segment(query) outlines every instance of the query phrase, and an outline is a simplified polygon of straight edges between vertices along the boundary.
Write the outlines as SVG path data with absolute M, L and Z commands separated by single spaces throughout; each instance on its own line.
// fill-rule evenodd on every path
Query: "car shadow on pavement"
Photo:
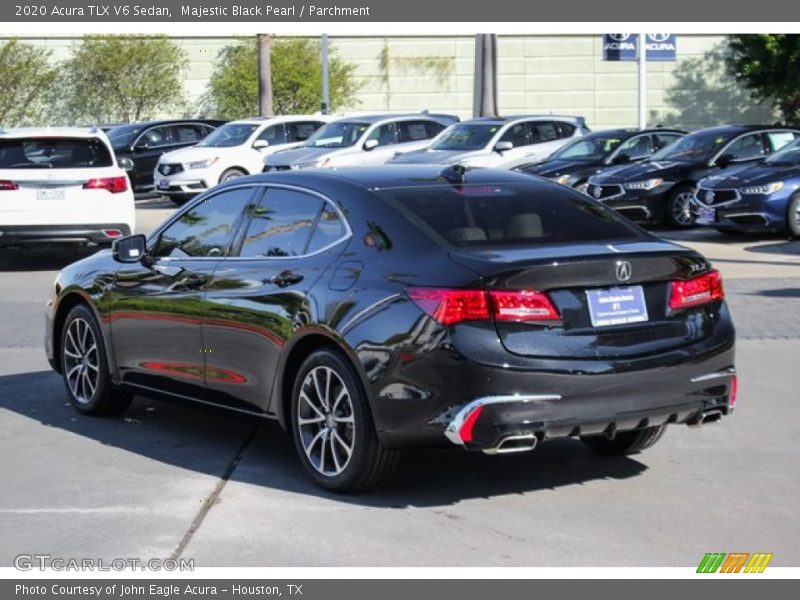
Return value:
M 0 249 L 0 271 L 11 272 L 54 271 L 60 270 L 71 263 L 94 254 L 100 248 L 94 248 L 78 250 L 74 249 L 57 251 L 47 250 L 16 250 Z
M 498 456 L 452 450 L 409 451 L 404 453 L 397 474 L 385 488 L 375 493 L 353 496 L 328 493 L 311 482 L 298 461 L 290 437 L 274 422 L 228 414 L 221 411 L 137 398 L 125 414 L 119 417 L 91 417 L 80 415 L 69 405 L 60 375 L 48 371 L 0 376 L 0 413 L 5 409 L 42 424 L 42 439 L 29 438 L 33 444 L 47 444 L 47 436 L 58 435 L 54 428 L 97 441 L 104 446 L 138 454 L 149 459 L 222 478 L 231 465 L 237 463 L 228 481 L 305 495 L 336 502 L 385 509 L 448 506 L 467 499 L 538 492 L 600 480 L 628 479 L 643 473 L 647 467 L 631 457 L 608 458 L 595 455 L 577 440 L 558 440 L 543 444 L 533 452 Z M 26 449 L 0 447 L 0 452 L 9 455 Z M 113 460 L 113 456 L 97 456 L 97 460 Z

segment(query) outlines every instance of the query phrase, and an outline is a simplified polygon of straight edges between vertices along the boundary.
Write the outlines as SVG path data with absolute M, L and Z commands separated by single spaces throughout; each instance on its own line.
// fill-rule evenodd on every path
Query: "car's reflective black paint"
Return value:
M 703 138 L 716 141 L 705 155 L 694 157 L 688 156 L 673 160 L 661 156 L 670 151 L 671 146 L 653 155 L 651 159 L 633 165 L 611 166 L 590 178 L 586 193 L 638 222 L 647 223 L 665 223 L 675 226 L 689 226 L 693 221 L 690 203 L 698 182 L 704 178 L 720 172 L 723 168 L 757 162 L 781 147 L 780 143 L 786 143 L 800 135 L 800 130 L 788 127 L 754 126 L 724 126 L 699 130 L 691 133 L 676 144 L 687 143 L 691 140 Z M 731 150 L 735 144 L 754 138 L 757 143 L 747 147 L 740 153 Z M 646 181 L 661 182 L 649 189 L 637 189 L 631 186 Z M 786 142 L 774 141 L 786 135 L 790 136 Z
M 581 190 L 585 189 L 588 179 L 609 166 L 634 163 L 645 160 L 655 152 L 687 133 L 679 129 L 655 128 L 653 129 L 620 129 L 597 131 L 575 140 L 557 151 L 548 159 L 540 162 L 519 166 L 515 170 L 534 175 L 538 175 Z M 608 144 L 608 149 L 599 154 L 588 157 L 570 157 L 570 148 L 577 145 L 591 143 L 596 140 L 605 140 L 616 139 L 614 144 Z M 635 144 L 633 150 L 628 147 Z M 645 143 L 636 144 L 637 140 Z
M 520 400 L 488 405 L 467 448 L 492 449 L 506 436 L 524 433 L 544 437 L 606 433 L 670 422 L 691 424 L 712 408 L 728 414 L 734 363 L 734 329 L 724 300 L 673 313 L 667 308 L 669 282 L 707 273 L 711 265 L 696 252 L 661 240 L 631 225 L 628 238 L 617 240 L 503 247 L 443 247 L 402 215 L 381 193 L 392 189 L 451 185 L 435 166 L 292 172 L 243 177 L 201 195 L 150 236 L 148 244 L 152 252 L 163 229 L 211 195 L 236 188 L 252 190 L 251 208 L 265 187 L 301 189 L 329 199 L 347 220 L 347 233 L 333 244 L 305 257 L 258 258 L 214 257 L 161 260 L 147 255 L 141 263 L 119 264 L 107 250 L 69 266 L 59 275 L 47 313 L 46 354 L 58 370 L 59 342 L 65 315 L 75 303 L 88 303 L 101 325 L 113 382 L 138 393 L 196 400 L 278 419 L 287 426 L 293 379 L 304 357 L 319 347 L 333 348 L 353 365 L 365 390 L 380 442 L 388 448 L 450 444 L 444 431 L 463 408 L 480 397 L 516 397 Z M 474 321 L 443 327 L 409 299 L 408 289 L 423 288 L 537 290 L 548 293 L 561 314 L 558 322 L 542 324 Z M 589 321 L 585 290 L 620 286 L 616 266 L 621 259 L 629 262 L 634 273 L 627 283 L 643 286 L 650 322 L 595 329 Z M 525 185 L 531 193 L 580 200 L 589 210 L 607 211 L 568 188 L 522 174 L 479 169 L 467 171 L 465 185 L 487 190 L 499 185 Z M 229 253 L 240 246 L 243 233 L 235 226 Z

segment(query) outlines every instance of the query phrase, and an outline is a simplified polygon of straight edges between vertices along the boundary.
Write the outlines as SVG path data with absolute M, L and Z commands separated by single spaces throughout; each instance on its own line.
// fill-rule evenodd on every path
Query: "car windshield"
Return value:
M 732 134 L 722 134 L 718 132 L 700 132 L 685 136 L 652 155 L 650 159 L 652 162 L 665 161 L 705 161 L 711 159 L 718 150 L 731 139 Z
M 222 126 L 215 130 L 197 144 L 197 146 L 210 147 L 232 147 L 241 145 L 246 143 L 258 126 L 254 124 L 244 124 L 230 123 Z
M 534 185 L 523 183 L 503 183 L 456 186 L 444 185 L 414 188 L 390 189 L 379 193 L 411 222 L 445 247 L 508 247 L 562 243 L 607 241 L 639 238 L 643 235 L 628 221 L 609 208 L 568 190 L 553 190 L 551 186 Z
M 350 147 L 357 143 L 364 133 L 370 127 L 368 123 L 348 121 L 338 121 L 326 125 L 319 129 L 310 137 L 306 141 L 304 145 L 308 147 L 333 148 L 337 148 Z
M 107 135 L 113 147 L 129 146 L 133 143 L 135 138 L 146 128 L 140 124 L 136 125 L 128 125 L 113 127 L 107 131 Z
M 763 163 L 775 166 L 793 166 L 800 165 L 800 139 L 790 144 L 768 157 Z
M 59 138 L 21 138 L 0 140 L 0 169 L 70 169 L 114 166 L 110 151 L 104 142 L 97 138 Z
M 484 148 L 491 140 L 500 128 L 500 124 L 459 124 L 450 127 L 440 134 L 430 145 L 430 149 L 434 150 L 449 151 L 461 151 L 478 150 Z
M 611 154 L 624 140 L 622 136 L 596 135 L 580 138 L 568 144 L 550 156 L 550 159 L 589 161 L 601 160 Z

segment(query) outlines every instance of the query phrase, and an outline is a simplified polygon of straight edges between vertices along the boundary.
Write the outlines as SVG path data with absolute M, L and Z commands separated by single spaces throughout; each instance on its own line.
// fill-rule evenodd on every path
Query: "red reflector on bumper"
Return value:
M 459 432 L 459 436 L 464 444 L 473 441 L 473 432 L 475 425 L 483 410 L 483 405 L 478 405 L 467 417 Z

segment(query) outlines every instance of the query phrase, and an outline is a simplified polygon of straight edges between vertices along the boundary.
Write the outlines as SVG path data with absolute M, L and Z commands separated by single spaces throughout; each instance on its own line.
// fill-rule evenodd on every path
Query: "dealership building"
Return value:
M 498 39 L 498 103 L 500 114 L 529 114 L 558 113 L 584 116 L 591 128 L 630 127 L 638 123 L 638 77 L 636 60 L 605 60 L 604 47 L 612 36 L 594 35 L 501 35 Z M 330 36 L 330 42 L 340 58 L 357 65 L 356 75 L 360 85 L 355 105 L 341 109 L 348 112 L 402 112 L 424 110 L 455 113 L 463 119 L 472 116 L 476 43 L 473 36 Z M 680 35 L 674 37 L 675 59 L 648 61 L 646 71 L 648 124 L 679 126 L 690 129 L 721 123 L 773 122 L 775 118 L 770 108 L 753 103 L 746 91 L 725 73 L 724 62 L 725 35 Z M 236 41 L 234 37 L 175 37 L 175 41 L 186 53 L 189 62 L 184 75 L 184 87 L 191 106 L 199 106 L 220 49 Z M 27 42 L 48 47 L 55 61 L 66 58 L 70 47 L 79 37 L 26 38 Z M 624 34 L 613 34 L 614 38 L 624 38 Z

